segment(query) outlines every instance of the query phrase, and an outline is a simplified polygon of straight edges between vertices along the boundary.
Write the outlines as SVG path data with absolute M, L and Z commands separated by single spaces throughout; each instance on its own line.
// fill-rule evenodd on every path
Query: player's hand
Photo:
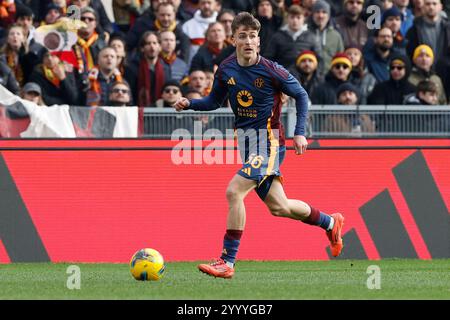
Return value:
M 173 107 L 179 112 L 183 110 L 188 107 L 189 107 L 190 103 L 190 101 L 186 98 L 184 97 L 180 97 L 173 105 Z
M 293 142 L 296 154 L 299 155 L 300 155 L 307 151 L 306 150 L 308 145 L 307 138 L 306 140 L 305 136 L 300 135 L 296 135 L 293 139 Z

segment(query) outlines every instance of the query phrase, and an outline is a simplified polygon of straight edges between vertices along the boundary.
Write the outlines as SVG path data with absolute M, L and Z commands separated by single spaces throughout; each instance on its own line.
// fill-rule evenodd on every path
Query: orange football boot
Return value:
M 342 230 L 344 223 L 344 218 L 342 214 L 340 213 L 333 213 L 335 214 L 331 214 L 331 216 L 334 220 L 334 225 L 332 230 L 326 232 L 327 236 L 330 241 L 331 252 L 334 257 L 335 257 L 339 256 L 342 250 L 343 246 L 343 241 L 341 235 Z
M 211 276 L 223 278 L 231 278 L 234 274 L 234 269 L 228 266 L 224 260 L 220 258 L 215 260 L 209 264 L 202 264 L 198 265 L 198 269 L 202 272 L 207 274 Z

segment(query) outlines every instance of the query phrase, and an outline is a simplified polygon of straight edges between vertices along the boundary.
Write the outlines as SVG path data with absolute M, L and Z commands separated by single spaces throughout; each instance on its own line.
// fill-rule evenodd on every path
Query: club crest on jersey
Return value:
M 257 78 L 256 80 L 255 78 L 254 85 L 258 88 L 262 88 L 264 85 L 264 80 L 261 78 Z
M 252 105 L 253 103 L 253 98 L 250 92 L 246 90 L 242 90 L 238 92 L 237 97 L 238 103 L 243 107 L 248 107 Z

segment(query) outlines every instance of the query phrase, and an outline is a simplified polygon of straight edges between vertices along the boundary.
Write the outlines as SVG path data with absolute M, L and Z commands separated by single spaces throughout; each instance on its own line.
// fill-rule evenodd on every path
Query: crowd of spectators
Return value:
M 209 94 L 217 66 L 234 51 L 231 36 L 231 23 L 235 15 L 241 11 L 251 11 L 261 23 L 260 55 L 279 63 L 291 72 L 307 90 L 312 104 L 448 104 L 450 97 L 450 24 L 447 18 L 450 10 L 450 1 L 430 0 L 113 0 L 106 1 L 96 0 L 0 0 L 0 83 L 14 93 L 43 105 L 63 104 L 95 106 L 116 106 L 137 105 L 143 107 L 169 107 L 178 96 L 201 97 Z M 73 6 L 78 6 L 80 20 L 85 23 L 78 31 L 78 39 L 71 49 L 77 63 L 66 61 L 34 40 L 34 33 L 37 27 L 57 23 L 58 19 L 72 15 Z M 365 9 L 373 4 L 379 7 L 381 16 L 376 19 Z M 373 21 L 380 21 L 379 27 L 373 27 Z

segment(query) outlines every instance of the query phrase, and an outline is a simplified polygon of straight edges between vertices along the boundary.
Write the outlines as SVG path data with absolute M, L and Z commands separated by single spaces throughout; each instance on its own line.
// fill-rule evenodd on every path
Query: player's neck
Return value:
M 247 58 L 249 59 L 243 57 L 237 56 L 237 60 L 239 65 L 243 67 L 247 67 L 258 63 L 259 61 L 260 57 L 258 54 L 250 58 Z

